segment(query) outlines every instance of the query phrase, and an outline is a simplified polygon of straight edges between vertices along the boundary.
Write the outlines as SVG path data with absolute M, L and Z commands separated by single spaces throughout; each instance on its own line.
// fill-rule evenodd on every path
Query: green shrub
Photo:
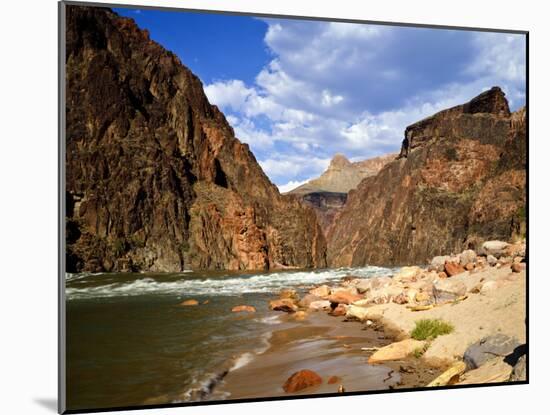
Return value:
M 438 319 L 423 319 L 416 322 L 415 328 L 411 331 L 411 337 L 417 340 L 421 340 L 434 339 L 440 335 L 450 334 L 454 329 L 452 325 L 448 323 Z

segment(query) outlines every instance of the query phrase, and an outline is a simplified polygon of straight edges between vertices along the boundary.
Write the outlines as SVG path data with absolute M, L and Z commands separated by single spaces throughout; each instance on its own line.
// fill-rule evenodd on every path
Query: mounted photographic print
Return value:
M 149 7 L 60 2 L 60 412 L 77 412 L 286 399 L 462 387 L 527 383 L 527 269 L 528 247 L 527 32 L 355 21 Z

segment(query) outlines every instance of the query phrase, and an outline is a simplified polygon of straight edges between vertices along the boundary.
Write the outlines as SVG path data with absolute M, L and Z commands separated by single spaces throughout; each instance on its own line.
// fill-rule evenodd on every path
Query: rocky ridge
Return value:
M 262 270 L 291 267 L 325 267 L 326 244 L 313 211 L 294 198 L 281 195 L 263 172 L 246 144 L 241 143 L 221 112 L 207 101 L 200 80 L 172 54 L 150 39 L 147 31 L 139 29 L 132 19 L 121 17 L 109 9 L 68 5 L 67 9 L 66 56 L 67 122 L 66 197 L 67 271 L 181 271 L 187 268 L 199 269 Z
M 410 143 L 407 157 L 402 157 L 385 165 L 377 175 L 365 178 L 356 189 L 350 191 L 345 207 L 338 213 L 327 233 L 330 266 L 385 265 L 415 263 L 419 264 L 434 256 L 447 252 L 459 252 L 466 248 L 478 249 L 482 241 L 489 239 L 511 240 L 525 234 L 526 140 L 525 108 L 511 114 L 506 99 L 500 88 L 495 87 L 466 103 L 441 112 L 407 127 L 406 134 Z
M 317 192 L 347 193 L 356 187 L 364 178 L 376 175 L 387 163 L 395 158 L 396 154 L 390 154 L 357 162 L 350 162 L 343 154 L 337 153 L 332 159 L 326 171 L 322 173 L 320 177 L 313 179 L 291 191 L 288 193 L 295 194 L 305 194 Z
M 348 192 L 356 187 L 364 178 L 376 175 L 382 168 L 386 164 L 395 158 L 396 154 L 390 154 L 357 162 L 351 162 L 343 154 L 336 154 L 331 161 L 327 169 L 321 176 L 306 183 L 287 193 L 289 194 L 296 195 L 315 210 L 322 229 L 326 232 L 332 223 L 336 215 L 346 202 Z

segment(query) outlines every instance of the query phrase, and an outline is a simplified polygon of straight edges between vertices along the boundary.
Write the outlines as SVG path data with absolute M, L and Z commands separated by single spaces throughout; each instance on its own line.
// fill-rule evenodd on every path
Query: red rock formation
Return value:
M 139 29 L 132 19 L 122 18 L 108 9 L 67 5 L 66 59 L 67 141 L 66 171 L 68 271 L 122 271 L 127 270 L 180 271 L 185 268 L 230 269 L 266 269 L 292 267 L 325 267 L 325 240 L 312 210 L 290 197 L 281 196 L 263 172 L 246 144 L 239 142 L 223 114 L 207 100 L 200 80 L 183 65 L 176 56 L 149 39 L 147 32 Z
M 328 232 L 329 260 L 332 266 L 375 264 L 399 264 L 422 263 L 435 256 L 451 252 L 460 252 L 466 248 L 478 249 L 482 241 L 491 239 L 506 240 L 524 231 L 525 222 L 526 150 L 527 146 L 524 109 L 510 115 L 506 100 L 500 88 L 493 88 L 466 104 L 443 111 L 407 127 L 406 131 L 411 140 L 408 157 L 390 162 L 375 176 L 364 179 L 356 190 L 350 191 L 345 208 L 338 214 Z

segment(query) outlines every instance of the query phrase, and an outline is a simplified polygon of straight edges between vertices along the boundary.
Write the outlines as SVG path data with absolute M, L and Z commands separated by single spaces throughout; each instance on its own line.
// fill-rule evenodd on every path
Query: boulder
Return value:
M 492 255 L 497 258 L 497 259 L 506 254 L 506 251 L 510 244 L 502 241 L 495 240 L 493 241 L 488 241 L 484 242 L 482 246 L 482 250 L 483 254 L 487 255 Z
M 430 264 L 432 269 L 438 272 L 440 272 L 444 271 L 444 264 L 452 258 L 449 256 L 436 256 L 431 260 Z
M 526 264 L 524 263 L 516 263 L 516 262 L 512 264 L 511 267 L 512 272 L 518 273 L 526 269 Z
M 197 300 L 193 299 L 188 299 L 190 300 L 186 300 L 180 303 L 180 306 L 195 306 L 199 305 L 199 302 Z
M 314 301 L 309 304 L 309 309 L 316 311 L 325 310 L 327 310 L 331 308 L 331 302 L 327 300 L 317 300 L 319 301 Z
M 330 314 L 333 316 L 345 316 L 346 314 L 347 308 L 348 306 L 344 304 L 338 304 L 338 306 L 331 311 Z
M 394 275 L 393 280 L 399 282 L 409 282 L 416 281 L 422 272 L 421 268 L 417 266 L 405 266 L 400 269 L 398 273 Z
M 299 321 L 303 320 L 307 317 L 307 313 L 304 311 L 298 311 L 294 313 L 293 316 L 295 320 L 299 320 Z
M 256 311 L 255 307 L 247 305 L 241 305 L 233 307 L 231 311 L 234 312 L 248 312 L 252 313 L 256 312 Z
M 396 297 L 400 296 L 404 292 L 403 288 L 395 286 L 388 286 L 373 290 L 367 293 L 365 299 L 357 302 L 362 305 L 375 304 L 383 304 L 390 303 Z
M 423 349 L 426 342 L 413 339 L 407 339 L 399 342 L 393 343 L 387 346 L 381 348 L 374 353 L 369 357 L 368 362 L 370 364 L 378 363 L 387 361 L 398 360 L 403 359 L 412 354 L 418 349 Z
M 524 242 L 520 242 L 515 244 L 509 245 L 507 249 L 506 250 L 506 255 L 514 257 L 514 256 L 518 256 L 524 258 L 526 255 L 526 245 Z
M 332 303 L 341 304 L 346 304 L 348 305 L 363 298 L 361 296 L 355 293 L 350 290 L 340 290 L 334 292 L 328 297 L 328 301 Z
M 446 279 L 447 277 L 447 273 L 443 271 L 438 273 L 438 278 L 441 279 Z
M 496 265 L 498 261 L 496 257 L 492 255 L 489 254 L 487 257 L 487 262 L 490 266 L 494 266 Z
M 304 308 L 309 308 L 310 304 L 313 302 L 322 300 L 322 298 L 314 295 L 312 294 L 307 294 L 298 302 L 298 306 Z
M 287 393 L 292 393 L 300 391 L 307 388 L 317 386 L 322 384 L 322 379 L 316 372 L 309 370 L 301 370 L 291 375 L 283 385 L 283 390 Z
M 427 292 L 418 292 L 415 296 L 415 301 L 418 303 L 427 303 L 430 301 L 431 297 Z
M 279 293 L 279 299 L 284 299 L 299 300 L 299 296 L 295 289 L 282 289 Z
M 504 281 L 498 280 L 489 280 L 491 281 L 486 281 L 482 283 L 481 284 L 478 288 L 479 288 L 479 293 L 485 295 L 497 289 L 502 287 L 505 283 Z
M 441 280 L 435 283 L 433 293 L 437 304 L 445 301 L 454 300 L 465 295 L 467 290 L 466 285 L 462 281 L 450 278 L 450 279 Z
M 471 271 L 475 269 L 475 264 L 472 262 L 465 264 L 465 268 L 467 271 Z
M 458 384 L 482 384 L 506 382 L 510 378 L 512 371 L 512 367 L 501 358 L 493 358 L 491 360 L 487 361 L 477 368 L 466 372 L 461 380 Z
M 512 372 L 510 376 L 509 381 L 513 382 L 516 381 L 524 381 L 527 379 L 526 372 L 527 368 L 526 355 L 522 355 L 518 360 L 513 368 Z
M 346 313 L 346 317 L 351 318 L 358 319 L 356 320 L 364 321 L 368 319 L 368 308 L 354 305 L 350 305 L 347 309 Z
M 461 273 L 465 271 L 464 267 L 458 263 L 452 262 L 447 262 L 444 266 L 445 273 L 450 277 Z
M 394 303 L 402 305 L 405 304 L 409 303 L 409 298 L 404 294 L 406 293 L 402 293 L 392 298 L 392 300 Z
M 416 296 L 419 292 L 420 291 L 414 288 L 408 288 L 404 293 L 405 296 L 407 300 L 407 303 L 413 303 L 415 300 Z
M 321 286 L 314 288 L 309 291 L 309 294 L 325 299 L 331 294 L 331 288 L 326 285 L 321 285 Z
M 387 276 L 383 276 L 381 277 L 377 277 L 371 278 L 371 288 L 374 289 L 384 288 L 389 286 L 393 284 L 393 280 L 391 277 Z
M 516 339 L 500 333 L 498 334 L 486 337 L 471 345 L 465 351 L 463 359 L 467 365 L 469 369 L 474 369 L 479 367 L 488 361 L 497 357 L 505 357 L 511 354 L 520 344 Z
M 281 299 L 275 300 L 270 301 L 269 306 L 271 310 L 277 311 L 292 312 L 296 312 L 298 309 L 297 305 L 295 304 L 293 300 L 286 298 L 285 299 Z
M 460 257 L 460 265 L 465 266 L 470 263 L 474 263 L 477 259 L 477 255 L 475 251 L 469 249 L 462 252 L 459 257 Z

